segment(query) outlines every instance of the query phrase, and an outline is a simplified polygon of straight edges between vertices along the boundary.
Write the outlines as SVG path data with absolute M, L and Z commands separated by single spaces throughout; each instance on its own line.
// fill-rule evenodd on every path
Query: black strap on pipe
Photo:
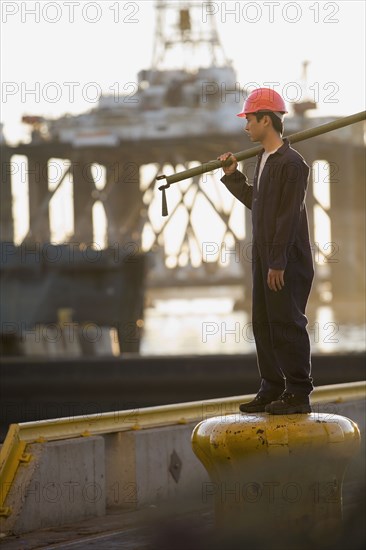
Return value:
M 156 178 L 158 180 L 166 179 L 167 183 L 159 187 L 162 192 L 162 216 L 167 216 L 168 214 L 166 191 L 173 183 L 208 172 L 231 164 L 230 160 L 223 161 L 213 160 L 206 163 L 170 176 L 161 175 Z M 294 143 L 318 136 L 331 131 L 359 122 L 366 119 L 366 111 L 364 111 L 345 117 L 341 118 L 325 124 L 298 132 L 287 137 L 290 143 Z M 256 155 L 262 150 L 261 146 L 236 153 L 232 154 L 240 161 L 250 158 Z

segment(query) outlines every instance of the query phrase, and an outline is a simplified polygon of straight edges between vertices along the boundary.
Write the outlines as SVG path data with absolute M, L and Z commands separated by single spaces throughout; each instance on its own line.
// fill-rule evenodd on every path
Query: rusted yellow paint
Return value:
M 0 515 L 6 517 L 10 515 L 11 509 L 5 505 L 6 498 L 10 491 L 11 486 L 20 462 L 29 462 L 32 455 L 25 453 L 27 442 L 20 440 L 20 430 L 19 425 L 14 424 L 9 427 L 7 436 L 1 449 L 0 456 Z
M 278 534 L 290 532 L 300 538 L 307 528 L 314 529 L 318 536 L 333 536 L 340 524 L 342 513 L 342 501 L 341 497 L 344 472 L 349 461 L 359 449 L 360 435 L 357 425 L 351 420 L 342 416 L 316 413 L 284 416 L 263 413 L 246 415 L 239 413 L 206 419 L 196 426 L 192 434 L 192 446 L 195 453 L 207 470 L 212 483 L 208 492 L 214 497 L 216 524 L 229 530 L 241 529 L 254 539 L 259 537 L 265 526 Z M 269 543 L 264 532 L 262 543 Z

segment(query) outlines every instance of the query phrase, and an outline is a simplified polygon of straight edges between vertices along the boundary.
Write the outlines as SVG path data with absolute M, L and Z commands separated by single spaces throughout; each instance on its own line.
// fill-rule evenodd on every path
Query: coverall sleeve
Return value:
M 224 175 L 221 180 L 231 193 L 241 202 L 248 208 L 251 209 L 252 205 L 253 187 L 247 183 L 247 177 L 238 170 L 236 170 L 233 174 L 229 175 Z
M 281 176 L 282 184 L 282 193 L 276 217 L 275 232 L 273 240 L 271 244 L 269 258 L 269 267 L 272 269 L 285 270 L 287 263 L 291 247 L 295 243 L 301 218 L 305 207 L 305 196 L 309 169 L 305 162 L 300 159 L 295 161 L 293 160 L 284 166 Z

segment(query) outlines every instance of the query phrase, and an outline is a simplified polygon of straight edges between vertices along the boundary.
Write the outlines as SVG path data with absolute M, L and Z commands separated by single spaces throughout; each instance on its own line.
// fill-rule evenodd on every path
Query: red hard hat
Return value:
M 287 113 L 285 102 L 282 98 L 277 92 L 272 89 L 268 88 L 259 88 L 250 93 L 250 94 L 244 102 L 243 109 L 240 113 L 237 114 L 238 117 L 244 117 L 248 114 L 253 113 L 260 111 L 270 111 L 274 112 Z

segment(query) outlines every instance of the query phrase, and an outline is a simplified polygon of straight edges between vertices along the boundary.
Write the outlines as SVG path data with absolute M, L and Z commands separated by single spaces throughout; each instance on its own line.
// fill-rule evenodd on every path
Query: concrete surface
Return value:
M 213 512 L 206 509 L 192 511 L 188 514 L 172 512 L 163 507 L 155 506 L 149 506 L 136 511 L 111 511 L 107 515 L 97 519 L 91 519 L 66 525 L 61 529 L 52 528 L 40 530 L 30 533 L 6 538 L 1 541 L 1 548 L 5 550 L 65 549 L 128 550 L 173 550 L 177 548 L 187 550 L 195 550 L 195 548 L 206 548 L 204 541 L 212 540 Z
M 224 550 L 242 550 L 246 548 L 253 550 L 284 550 L 284 540 L 271 539 L 266 549 L 251 540 L 239 541 L 228 534 L 221 533 L 215 529 L 213 511 L 209 509 L 194 510 L 189 514 L 170 513 L 164 508 L 150 506 L 136 511 L 113 511 L 102 517 L 66 525 L 58 529 L 45 529 L 26 534 L 10 537 L 2 541 L 1 548 L 5 550 L 73 550 Z M 302 544 L 290 550 L 361 550 L 365 549 L 365 528 L 363 516 L 346 513 L 342 536 L 330 545 L 312 545 L 310 548 Z
M 183 501 L 184 499 L 201 501 L 201 487 L 203 481 L 209 481 L 208 474 L 194 454 L 191 445 L 191 434 L 195 424 L 186 424 L 146 430 L 132 431 L 105 435 L 106 461 L 107 500 L 107 508 L 120 507 L 134 509 L 149 504 L 157 504 L 168 501 Z
M 33 459 L 27 464 L 21 464 L 6 502 L 12 508 L 13 512 L 7 519 L 1 518 L 1 532 L 12 532 L 17 534 L 52 526 L 61 526 L 69 522 L 81 520 L 85 518 L 101 516 L 106 513 L 105 486 L 105 470 L 104 439 L 100 437 L 86 437 L 61 441 L 32 444 L 27 447 L 27 452 L 31 453 Z

